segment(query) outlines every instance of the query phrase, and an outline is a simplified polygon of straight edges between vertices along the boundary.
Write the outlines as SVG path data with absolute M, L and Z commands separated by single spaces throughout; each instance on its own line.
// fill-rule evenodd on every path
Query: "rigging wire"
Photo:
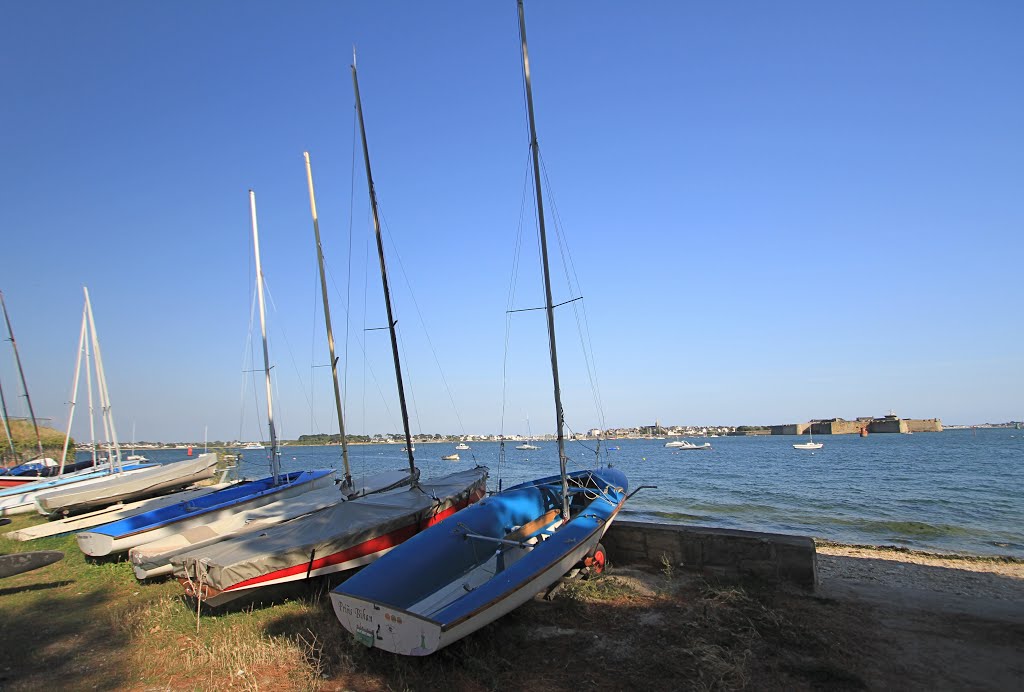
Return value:
M 293 351 L 287 338 L 287 334 L 284 330 L 280 329 L 278 331 L 281 335 L 285 343 L 289 358 L 299 384 L 299 387 L 308 406 L 312 412 L 312 404 L 300 371 L 296 362 Z M 264 280 L 264 285 L 269 303 L 275 315 L 279 315 L 276 304 L 273 297 L 268 281 Z M 318 430 L 320 425 L 315 424 Z M 279 418 L 283 417 L 279 412 Z M 283 423 L 279 427 L 283 428 Z M 310 414 L 313 415 L 315 421 L 315 414 Z
M 502 441 L 499 456 L 499 463 L 497 471 L 500 492 L 502 476 L 502 463 L 505 457 L 504 450 L 504 426 L 507 408 L 508 380 L 508 360 L 510 349 L 511 327 L 519 267 L 521 259 L 521 250 L 527 194 L 529 187 L 529 162 L 525 168 L 524 179 L 516 237 L 513 253 L 513 263 L 506 302 L 504 347 L 502 367 L 502 395 L 500 425 L 499 429 Z
M 422 312 L 400 254 L 395 244 L 386 219 L 381 211 L 382 225 L 387 232 L 386 236 L 398 263 L 399 269 L 409 292 L 409 296 L 414 307 L 426 340 L 457 420 L 460 432 L 463 437 L 467 435 L 466 430 L 453 394 L 434 346 Z M 475 455 L 471 453 L 471 457 L 475 459 Z
M 573 302 L 573 309 L 584 360 L 602 431 L 607 427 L 597 374 L 596 358 L 594 354 L 590 329 L 584 300 L 579 308 Z M 548 174 L 546 163 L 541 156 L 541 167 L 553 220 L 566 280 L 571 293 L 583 294 L 576 269 L 568 245 L 555 196 Z M 583 313 L 582 321 L 580 315 L 581 309 Z

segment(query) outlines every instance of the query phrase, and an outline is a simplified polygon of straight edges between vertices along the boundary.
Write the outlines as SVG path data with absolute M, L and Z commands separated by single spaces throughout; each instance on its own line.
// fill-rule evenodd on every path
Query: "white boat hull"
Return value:
M 177 488 L 182 488 L 213 476 L 218 461 L 216 453 L 207 453 L 195 458 L 147 468 L 130 473 L 112 474 L 95 483 L 59 489 L 37 494 L 34 501 L 41 514 L 48 515 L 61 513 L 67 514 L 112 504 L 118 501 L 140 499 Z
M 497 620 L 551 587 L 596 547 L 612 521 L 608 521 L 586 541 L 580 543 L 560 560 L 538 574 L 507 597 L 495 602 L 485 609 L 444 629 L 440 623 L 409 612 L 336 592 L 331 593 L 332 604 L 337 617 L 348 631 L 353 632 L 362 643 L 394 653 L 415 656 L 429 655 Z
M 25 541 L 77 532 L 141 513 L 180 502 L 190 500 L 233 485 L 232 482 L 218 484 L 182 491 L 173 495 L 147 499 L 127 504 L 118 504 L 88 513 L 60 520 L 47 522 L 16 531 L 9 532 L 5 535 L 13 540 Z

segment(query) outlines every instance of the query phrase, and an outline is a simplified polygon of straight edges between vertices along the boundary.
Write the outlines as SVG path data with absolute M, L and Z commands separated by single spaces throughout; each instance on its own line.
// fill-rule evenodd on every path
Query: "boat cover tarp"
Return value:
M 375 552 L 401 542 L 426 527 L 437 512 L 452 506 L 463 505 L 473 497 L 482 495 L 487 475 L 487 467 L 477 467 L 423 482 L 416 486 L 344 502 L 293 520 L 254 535 L 246 535 L 175 556 L 172 560 L 177 577 L 196 576 L 194 569 L 200 569 L 202 582 L 220 591 L 259 585 L 264 579 L 269 580 L 345 562 L 360 555 L 345 552 L 354 549 L 358 552 L 373 548 Z M 377 538 L 379 544 L 361 545 Z
M 238 481 L 189 489 L 172 495 L 146 499 L 123 505 L 115 505 L 84 514 L 31 526 L 15 531 L 8 532 L 4 535 L 12 540 L 25 541 L 77 532 L 139 513 L 194 497 L 198 497 L 240 483 Z
M 92 533 L 98 533 L 116 538 L 159 527 L 193 517 L 198 517 L 211 512 L 236 505 L 244 501 L 255 501 L 261 497 L 272 503 L 274 496 L 294 486 L 312 483 L 333 474 L 334 470 L 317 470 L 293 472 L 279 476 L 277 485 L 272 477 L 246 482 L 198 497 L 190 497 L 172 505 L 165 506 L 108 523 L 93 529 Z

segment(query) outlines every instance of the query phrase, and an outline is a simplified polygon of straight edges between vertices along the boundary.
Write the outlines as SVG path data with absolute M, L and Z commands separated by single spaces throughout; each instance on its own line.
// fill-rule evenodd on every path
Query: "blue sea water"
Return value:
M 621 518 L 797 534 L 849 543 L 899 546 L 932 551 L 1024 557 L 1024 430 L 981 429 L 907 435 L 821 436 L 824 448 L 813 452 L 792 449 L 792 444 L 807 438 L 776 436 L 711 438 L 711 451 L 680 451 L 664 448 L 664 441 L 622 439 L 603 443 L 618 448 L 601 455 L 626 473 L 632 486 L 657 485 L 657 489 L 643 489 L 626 504 Z M 442 455 L 453 453 L 453 444 L 417 444 L 416 459 L 424 477 L 445 473 L 477 463 L 491 467 L 491 487 L 496 490 L 499 477 L 505 485 L 557 473 L 556 443 L 541 440 L 539 450 L 525 452 L 506 445 L 505 460 L 499 464 L 499 444 L 474 442 L 457 463 L 439 460 Z M 407 462 L 400 445 L 359 445 L 349 448 L 354 473 L 401 467 Z M 342 466 L 339 447 L 283 447 L 282 466 L 285 470 Z M 567 443 L 572 469 L 594 466 L 593 442 Z M 239 470 L 249 478 L 267 474 L 266 452 L 245 451 Z M 165 450 L 147 456 L 160 461 L 183 455 L 181 451 Z

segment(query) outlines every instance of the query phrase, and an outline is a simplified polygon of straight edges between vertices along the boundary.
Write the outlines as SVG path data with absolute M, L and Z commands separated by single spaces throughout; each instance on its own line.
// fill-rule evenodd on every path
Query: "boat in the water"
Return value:
M 795 443 L 792 445 L 794 449 L 803 450 L 817 450 L 823 448 L 823 443 L 818 442 L 817 444 L 813 439 L 813 423 L 808 426 L 807 430 L 809 438 L 809 442 L 799 443 Z
M 529 119 L 532 157 L 554 395 L 560 474 L 517 485 L 493 495 L 413 537 L 333 590 L 331 596 L 335 612 L 343 626 L 365 645 L 404 655 L 428 655 L 487 625 L 555 584 L 581 562 L 598 572 L 604 568 L 605 556 L 600 540 L 625 501 L 628 481 L 619 469 L 604 468 L 568 473 L 554 325 L 554 315 L 541 190 L 541 180 L 522 0 L 518 0 L 520 33 Z
M 530 428 L 529 419 L 528 417 L 526 421 L 528 429 L 527 441 L 515 446 L 515 449 L 523 451 L 537 450 L 541 448 L 533 444 L 532 431 Z
M 687 440 L 679 440 L 666 443 L 663 447 L 681 450 L 708 450 L 712 449 L 711 443 L 706 442 L 702 445 L 697 445 Z
M 457 453 L 441 456 L 441 460 L 448 461 L 460 461 L 460 456 Z
M 461 442 L 455 446 L 455 449 L 460 451 L 469 450 L 470 446 L 464 442 Z

